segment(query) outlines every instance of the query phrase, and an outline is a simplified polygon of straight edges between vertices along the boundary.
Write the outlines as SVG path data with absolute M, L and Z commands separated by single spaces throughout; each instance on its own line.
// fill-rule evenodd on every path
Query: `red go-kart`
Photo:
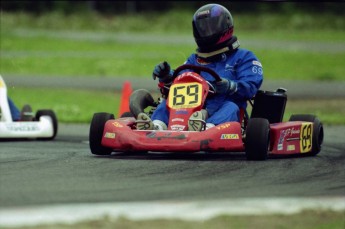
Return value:
M 201 71 L 207 72 L 217 81 L 221 80 L 217 73 L 205 67 L 190 65 L 182 65 L 175 70 L 173 76 L 174 80 L 166 99 L 169 112 L 168 130 L 136 130 L 136 117 L 141 112 L 151 113 L 157 104 L 147 90 L 141 89 L 134 91 L 130 98 L 130 114 L 125 114 L 119 118 L 115 119 L 113 114 L 105 113 L 95 113 L 90 126 L 89 141 L 91 153 L 97 155 L 109 155 L 113 152 L 197 152 L 244 152 L 247 160 L 265 160 L 270 155 L 292 155 L 296 154 L 315 155 L 320 152 L 323 139 L 323 125 L 316 116 L 301 114 L 291 116 L 288 122 L 282 122 L 287 97 L 286 90 L 281 88 L 273 92 L 260 90 L 250 102 L 252 108 L 250 118 L 246 111 L 241 111 L 241 121 L 223 123 L 211 128 L 200 131 L 188 131 L 188 120 L 192 113 L 203 108 L 206 97 L 211 96 L 216 92 L 212 84 L 203 79 L 200 75 Z M 151 110 L 146 110 L 151 106 Z

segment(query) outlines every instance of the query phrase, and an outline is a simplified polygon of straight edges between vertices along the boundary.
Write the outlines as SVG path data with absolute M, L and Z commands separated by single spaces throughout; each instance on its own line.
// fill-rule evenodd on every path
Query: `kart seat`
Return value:
M 267 119 L 270 123 L 277 123 L 282 122 L 286 104 L 287 99 L 287 95 L 286 94 L 287 90 L 283 88 L 279 88 L 275 91 L 267 91 L 259 90 L 253 99 L 251 115 L 250 118 L 263 118 Z

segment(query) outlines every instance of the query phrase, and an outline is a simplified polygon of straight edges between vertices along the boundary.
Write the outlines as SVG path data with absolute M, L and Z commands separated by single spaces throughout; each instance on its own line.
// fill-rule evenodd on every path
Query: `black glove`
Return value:
M 165 61 L 155 66 L 155 67 L 152 74 L 154 81 L 157 77 L 159 80 L 159 82 L 168 83 L 170 83 L 172 80 L 172 76 L 173 72 L 171 69 L 169 64 Z
M 215 83 L 216 93 L 223 94 L 227 94 L 231 95 L 235 93 L 237 90 L 237 83 L 233 81 L 222 78 L 222 80 Z

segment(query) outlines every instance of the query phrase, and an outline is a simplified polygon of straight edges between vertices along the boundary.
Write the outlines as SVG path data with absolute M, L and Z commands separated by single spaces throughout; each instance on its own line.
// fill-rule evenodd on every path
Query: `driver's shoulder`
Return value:
M 235 56 L 245 57 L 246 56 L 251 56 L 255 54 L 251 51 L 251 50 L 243 48 L 238 48 L 234 54 L 235 54 Z

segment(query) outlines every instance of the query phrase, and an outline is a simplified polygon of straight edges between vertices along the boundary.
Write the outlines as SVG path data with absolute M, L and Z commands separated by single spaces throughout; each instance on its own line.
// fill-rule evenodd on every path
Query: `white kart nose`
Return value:
M 12 118 L 10 111 L 9 104 L 8 106 L 7 92 L 7 88 L 5 83 L 1 75 L 0 76 L 0 105 L 1 115 L 0 120 L 1 122 L 5 122 L 9 123 L 13 121 Z
M 21 122 L 1 122 L 0 125 L 0 138 L 44 138 L 53 136 L 54 132 L 53 122 L 51 117 L 49 116 L 41 116 L 39 121 Z

